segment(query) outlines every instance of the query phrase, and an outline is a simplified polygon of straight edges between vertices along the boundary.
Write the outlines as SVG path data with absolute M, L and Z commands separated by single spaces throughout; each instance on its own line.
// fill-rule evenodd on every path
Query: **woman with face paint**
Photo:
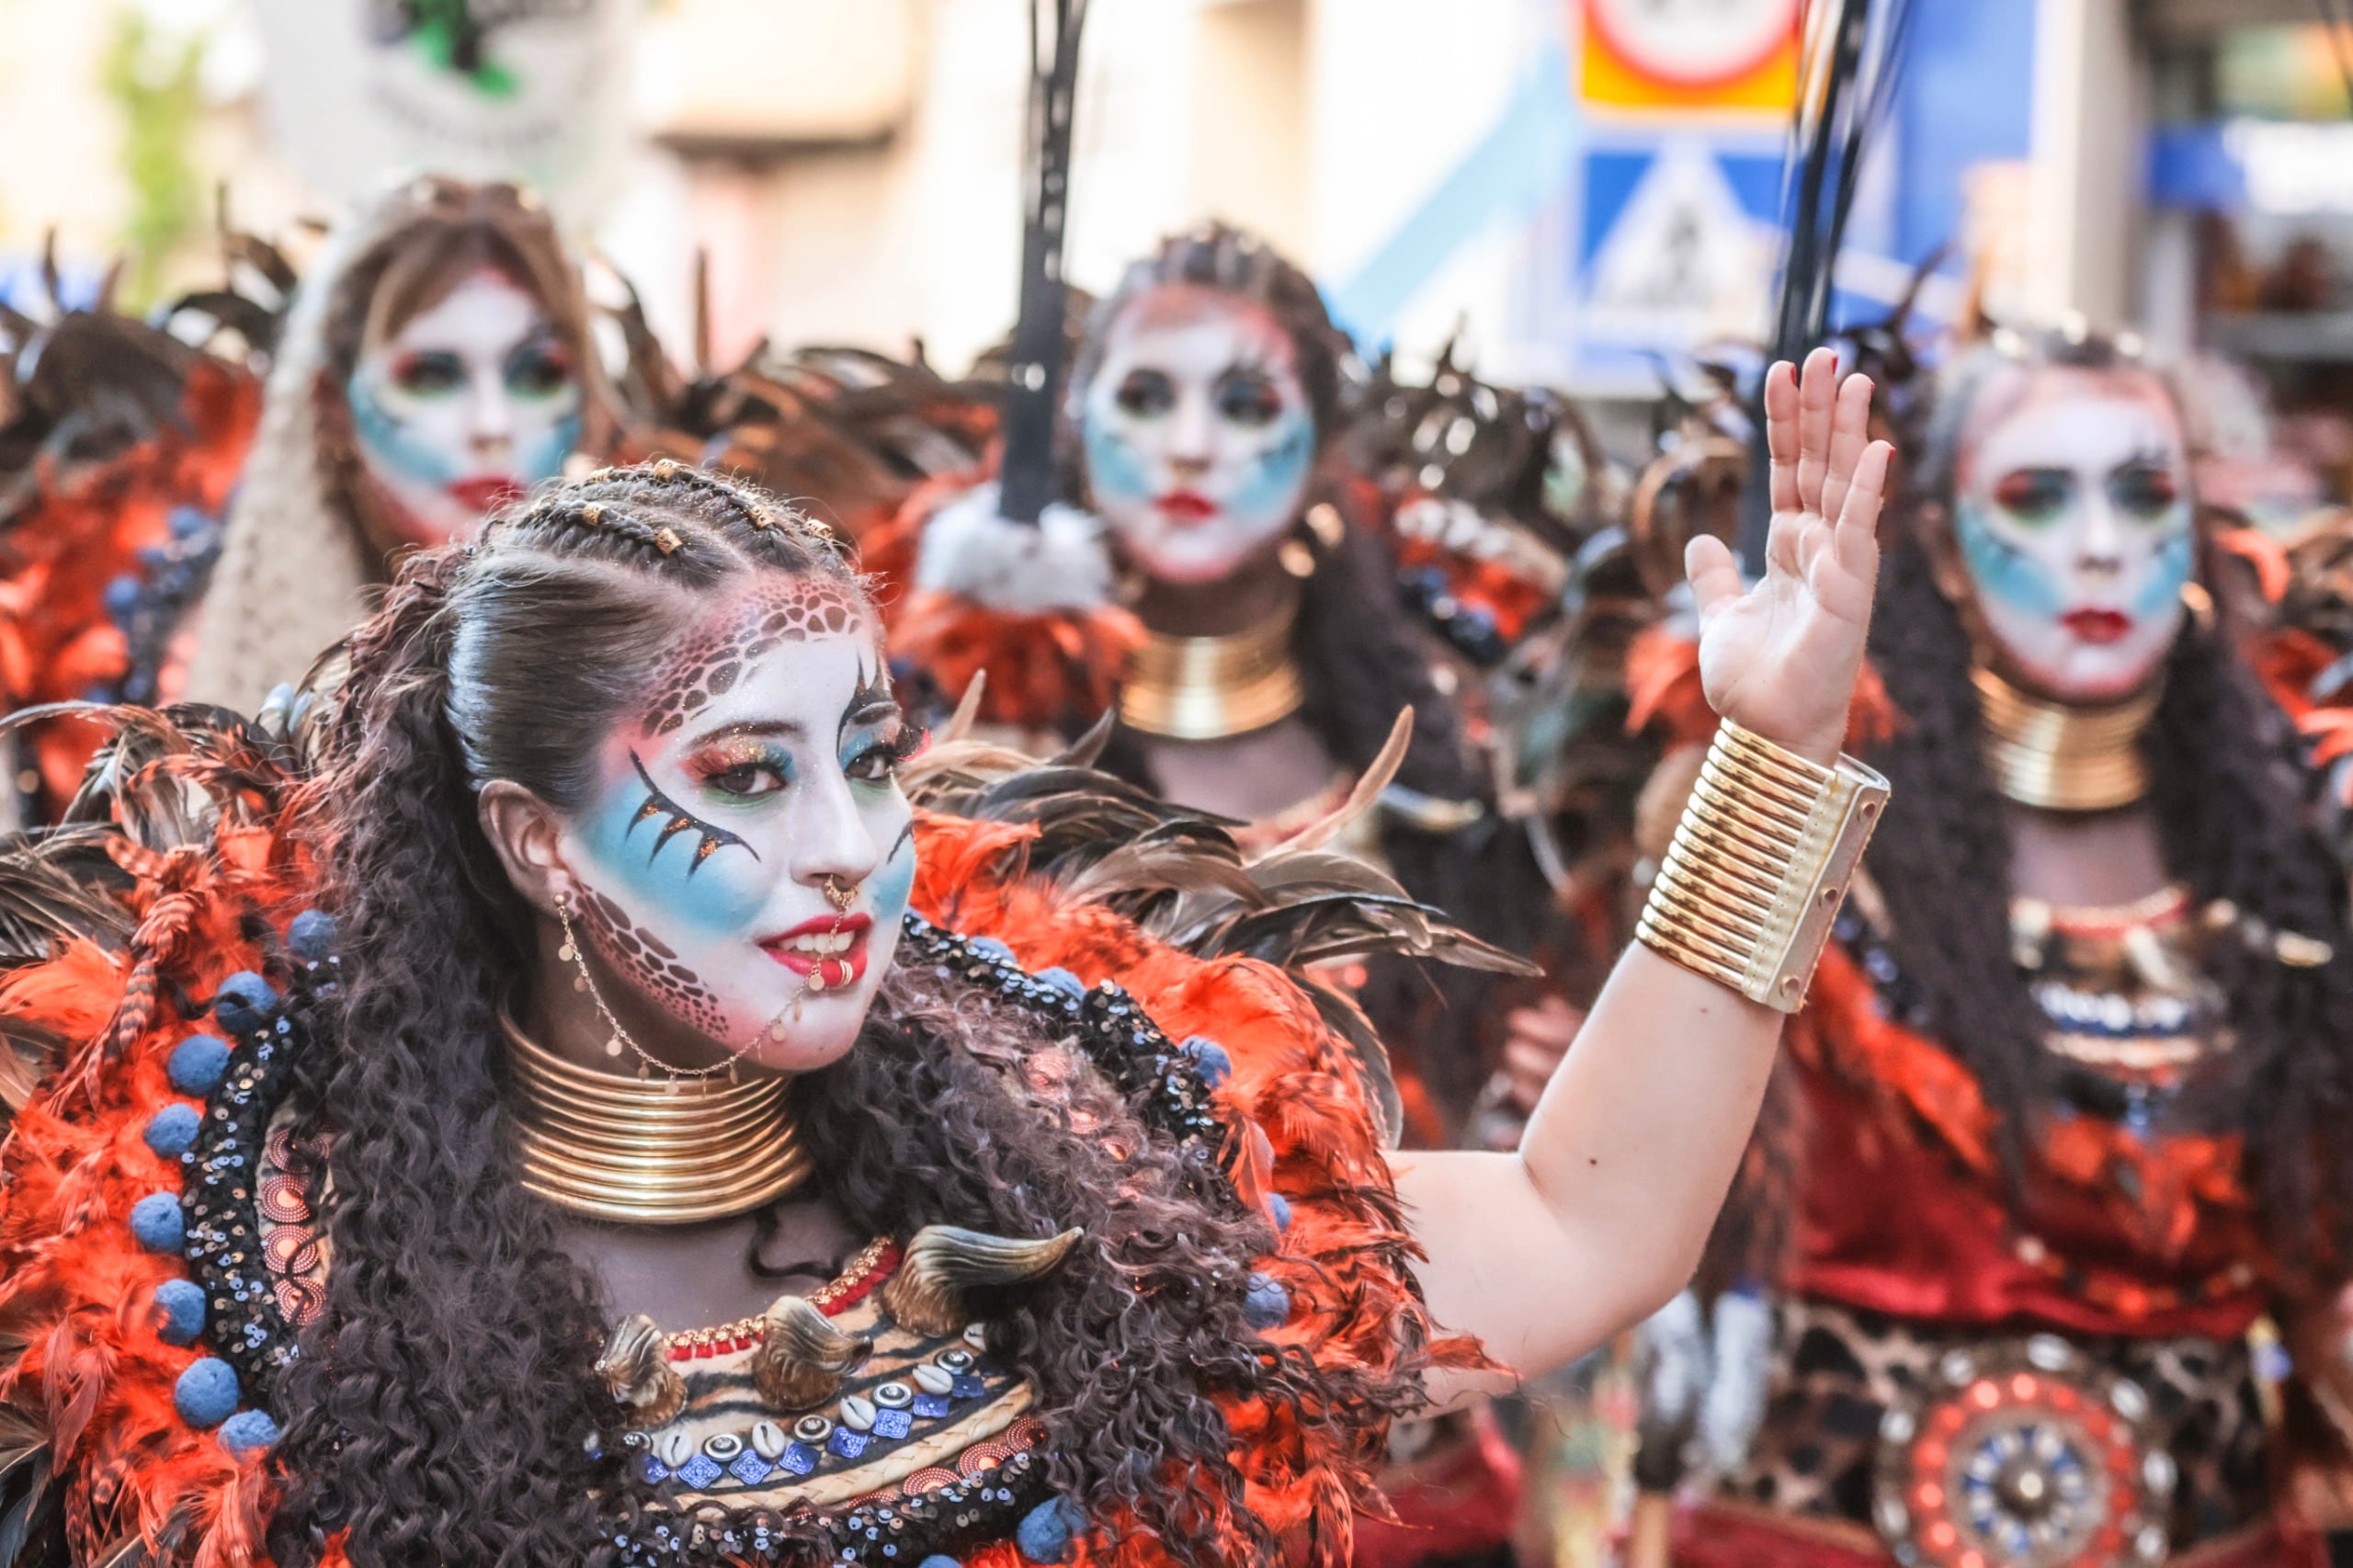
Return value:
M 915 576 L 918 593 L 949 592 L 986 613 L 1086 615 L 1105 608 L 1118 578 L 1142 632 L 1112 680 L 1122 730 L 1108 755 L 1111 765 L 1175 801 L 1260 824 L 1260 838 L 1275 840 L 1327 812 L 1381 753 L 1400 710 L 1415 709 L 1415 733 L 1387 797 L 1392 818 L 1443 831 L 1477 816 L 1475 778 L 1450 705 L 1432 680 L 1433 653 L 1399 608 L 1392 570 L 1377 535 L 1356 517 L 1362 490 L 1338 466 L 1344 367 L 1352 351 L 1307 276 L 1250 235 L 1218 224 L 1170 239 L 1156 256 L 1137 264 L 1094 313 L 1074 367 L 1068 396 L 1085 508 L 1049 507 L 1039 543 L 995 517 L 996 487 L 986 484 L 929 519 Z M 928 613 L 919 602 L 898 643 L 918 664 L 948 668 L 958 661 L 935 657 L 966 635 L 963 624 Z M 1015 696 L 983 710 L 1017 722 L 1085 726 L 1095 713 L 1032 710 Z
M 830 534 L 754 492 L 673 463 L 599 472 L 501 515 L 479 541 L 417 554 L 351 642 L 342 681 L 289 733 L 131 713 L 85 814 L 126 825 L 8 846 L 5 932 L 26 963 L 0 991 L 11 1038 L 60 1051 L 14 1124 L 0 1193 L 0 1389 L 11 1449 L 0 1504 L 45 1562 L 122 1562 L 126 1551 L 224 1564 L 885 1562 L 1212 1564 L 1339 1561 L 1388 1417 L 1563 1362 L 1659 1302 L 1682 1280 L 1733 1171 L 1779 1035 L 1884 792 L 1836 749 L 1864 642 L 1887 449 L 1865 444 L 1859 402 L 1803 442 L 1787 369 L 1774 386 L 1775 431 L 1789 437 L 1772 574 L 1748 591 L 1720 545 L 1692 552 L 1709 689 L 1732 720 L 1676 867 L 1517 1152 L 1384 1156 L 1345 1007 L 1268 960 L 1346 950 L 1368 922 L 1332 885 L 1247 887 L 1217 824 L 1064 768 L 1038 774 L 967 745 L 916 762 L 861 580 Z
M 608 426 L 582 283 L 547 211 L 514 187 L 424 178 L 386 194 L 339 229 L 299 290 L 276 348 L 260 429 L 204 606 L 188 686 L 191 698 L 250 712 L 278 684 L 300 680 L 316 656 L 360 619 L 363 590 L 388 582 L 399 553 L 471 537 L 490 512 L 559 474 L 574 451 L 599 449 Z
M 1752 1169 L 1772 1175 L 1734 1202 L 1785 1243 L 1709 1272 L 1772 1289 L 1766 1363 L 1744 1366 L 1722 1331 L 1709 1409 L 1663 1392 L 1647 1434 L 1655 1487 L 1697 1424 L 1722 1478 L 1716 1499 L 1682 1517 L 1676 1564 L 2308 1563 L 2326 1557 L 2277 1503 L 2291 1478 L 2255 1333 L 2268 1314 L 2295 1335 L 2344 1277 L 2342 1217 L 2353 1192 L 2346 1022 L 2353 1009 L 2338 871 L 2308 826 L 2288 723 L 2239 660 L 2198 579 L 2201 553 L 2178 405 L 2163 378 L 2097 339 L 2007 334 L 1961 353 L 1935 381 L 1906 534 L 1892 550 L 1873 624 L 1873 661 L 1893 703 L 1888 733 L 1864 750 L 1893 782 L 1897 798 L 1792 1037 L 1787 1113 Z M 2299 1378 L 2341 1376 L 2341 1352 L 2317 1340 L 2296 1344 Z M 1761 1378 L 1744 1452 L 1739 1384 Z M 1734 1301 L 1718 1325 L 1762 1320 Z M 2290 1412 L 2316 1408 L 2290 1384 Z

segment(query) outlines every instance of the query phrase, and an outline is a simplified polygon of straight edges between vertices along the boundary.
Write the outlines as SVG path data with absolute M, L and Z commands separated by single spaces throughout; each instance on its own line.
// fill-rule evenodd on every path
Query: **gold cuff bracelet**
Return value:
M 1758 1003 L 1790 1013 L 1799 1011 L 1841 903 L 1889 796 L 1886 779 L 1847 756 L 1827 769 L 1726 722 L 1722 722 L 1653 887 L 1636 933 L 1642 941 L 1677 962 Z

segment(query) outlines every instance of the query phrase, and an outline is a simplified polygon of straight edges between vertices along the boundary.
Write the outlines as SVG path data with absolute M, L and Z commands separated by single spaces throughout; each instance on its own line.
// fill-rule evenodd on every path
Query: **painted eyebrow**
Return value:
M 794 721 L 776 720 L 755 722 L 732 722 L 705 732 L 687 743 L 688 749 L 698 749 L 730 738 L 786 739 L 805 736 L 805 727 Z

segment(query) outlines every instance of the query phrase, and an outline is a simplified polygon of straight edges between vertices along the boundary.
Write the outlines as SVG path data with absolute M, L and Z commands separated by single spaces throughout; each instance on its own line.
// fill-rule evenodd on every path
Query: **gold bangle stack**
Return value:
M 711 1077 L 662 1085 L 580 1066 L 552 1054 L 502 1016 L 507 1040 L 512 1108 L 525 1187 L 553 1204 L 589 1218 L 623 1223 L 677 1224 L 722 1219 L 752 1211 L 797 1189 L 812 1173 L 809 1153 L 798 1140 L 786 1078 L 764 1077 L 739 1084 Z
M 1791 1014 L 1800 1009 L 1844 895 L 1889 797 L 1886 779 L 1844 756 L 1834 769 L 1823 767 L 1726 722 L 1721 725 L 1654 884 L 1637 931 L 1640 939 L 1666 957 L 1761 1004 Z

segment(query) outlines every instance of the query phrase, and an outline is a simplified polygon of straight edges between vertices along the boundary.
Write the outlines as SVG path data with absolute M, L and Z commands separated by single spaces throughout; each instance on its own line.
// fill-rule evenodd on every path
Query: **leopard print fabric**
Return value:
M 1764 1420 L 1745 1463 L 1722 1483 L 1728 1496 L 1778 1511 L 1870 1525 L 1880 1421 L 1888 1409 L 1935 1385 L 1933 1369 L 1946 1351 L 1993 1336 L 1937 1331 L 1915 1323 L 1819 1301 L 1781 1302 Z M 2176 1462 L 2179 1476 L 2168 1526 L 2177 1551 L 2268 1517 L 2267 1430 L 2257 1394 L 2251 1351 L 2244 1341 L 2092 1337 L 2071 1341 L 2104 1368 L 2138 1384 L 2150 1400 L 2153 1425 Z

